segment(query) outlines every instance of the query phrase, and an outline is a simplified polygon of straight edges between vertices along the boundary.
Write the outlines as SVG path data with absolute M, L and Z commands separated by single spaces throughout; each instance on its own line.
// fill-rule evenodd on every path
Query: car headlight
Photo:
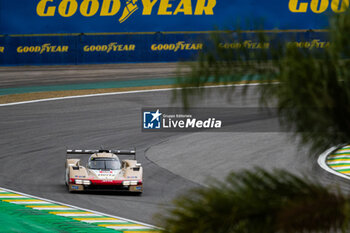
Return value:
M 83 180 L 83 184 L 86 185 L 90 185 L 91 183 L 91 181 L 89 180 Z
M 131 180 L 130 185 L 137 185 L 138 183 L 138 181 L 132 181 Z
M 123 181 L 123 185 L 125 186 L 130 185 L 130 181 Z
M 84 182 L 82 180 L 76 179 L 75 182 L 75 184 L 82 184 Z

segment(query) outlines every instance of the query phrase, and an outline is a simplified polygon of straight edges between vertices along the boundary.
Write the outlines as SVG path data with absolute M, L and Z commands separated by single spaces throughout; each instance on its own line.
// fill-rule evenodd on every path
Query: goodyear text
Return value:
M 4 53 L 5 47 L 1 46 L 0 47 L 0 53 Z
M 70 17 L 76 14 L 79 14 L 86 17 L 89 17 L 97 15 L 102 16 L 113 16 L 117 14 L 121 8 L 121 0 L 84 0 L 79 4 L 77 0 L 40 0 L 37 5 L 36 9 L 37 15 L 43 17 L 59 15 L 63 17 Z M 142 15 L 150 15 L 154 13 L 158 15 L 175 15 L 179 14 L 190 15 L 212 15 L 214 14 L 213 10 L 216 4 L 216 0 L 181 0 L 177 2 L 170 0 L 138 0 L 143 6 Z M 137 0 L 133 2 L 137 5 Z
M 69 46 L 63 45 L 55 46 L 57 45 L 52 45 L 49 43 L 38 46 L 21 46 L 17 47 L 17 53 L 37 53 L 41 54 L 46 53 L 61 53 L 68 52 Z
M 238 49 L 242 48 L 253 49 L 267 49 L 270 47 L 270 43 L 266 42 L 254 42 L 250 40 L 246 40 L 242 42 L 223 43 L 219 43 L 219 48 L 228 49 Z
M 113 42 L 106 45 L 87 45 L 83 47 L 84 52 L 104 52 L 108 53 L 113 52 L 132 51 L 134 51 L 136 46 L 134 45 L 136 44 L 123 45 L 125 44 L 118 44 L 117 42 Z
M 203 48 L 203 44 L 201 43 L 187 43 L 184 41 L 180 41 L 175 44 L 152 44 L 151 46 L 151 50 L 154 51 L 172 51 L 174 52 L 186 50 L 202 50 Z
M 306 0 L 308 1 L 302 0 L 289 0 L 289 10 L 294 13 L 305 13 L 310 11 L 314 13 L 319 14 L 324 12 L 329 9 L 336 13 L 340 13 L 345 11 L 348 9 L 349 5 L 349 0 Z
M 317 49 L 321 49 L 328 48 L 330 46 L 330 42 L 328 41 L 321 41 L 318 39 L 317 39 L 310 41 L 292 42 L 288 42 L 287 45 L 288 47 L 293 46 L 299 48 L 312 49 L 316 48 Z

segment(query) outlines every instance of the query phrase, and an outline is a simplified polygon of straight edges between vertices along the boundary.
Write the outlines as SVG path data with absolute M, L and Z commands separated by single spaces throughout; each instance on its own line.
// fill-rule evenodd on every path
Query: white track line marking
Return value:
M 100 216 L 104 216 L 116 219 L 122 220 L 126 222 L 129 222 L 142 225 L 150 228 L 157 229 L 161 229 L 161 228 L 145 223 L 116 216 L 103 213 L 96 211 L 83 208 L 72 205 L 67 204 L 56 201 L 51 200 L 44 198 L 38 197 L 33 195 L 27 194 L 9 189 L 1 187 L 0 189 L 6 191 L 6 192 L 10 192 L 18 194 L 31 198 L 42 200 L 45 204 L 49 203 L 54 204 L 61 205 L 84 211 L 89 212 L 96 214 Z M 39 203 L 37 202 L 31 202 L 28 204 Z
M 85 95 L 71 96 L 52 98 L 35 100 L 18 102 L 2 104 L 0 104 L 0 107 L 10 106 L 26 104 L 34 103 L 51 101 L 60 100 L 70 99 L 81 98 L 93 97 L 106 96 L 116 95 L 131 94 L 140 93 L 155 92 L 168 91 L 177 90 L 181 90 L 181 88 L 166 88 L 162 89 L 155 89 L 145 90 L 129 91 L 115 92 L 107 93 L 91 94 Z M 253 86 L 264 85 L 260 83 L 252 83 L 250 84 L 237 84 L 225 85 L 209 86 L 199 87 L 202 88 L 214 88 L 229 87 L 238 86 L 236 87 L 243 86 Z
M 63 214 L 55 214 L 55 215 L 67 217 L 73 216 L 71 217 L 86 216 L 102 216 L 102 215 L 90 213 L 86 214 L 82 213 L 83 214 L 75 213 L 67 213 Z M 53 214 L 55 213 L 51 213 Z

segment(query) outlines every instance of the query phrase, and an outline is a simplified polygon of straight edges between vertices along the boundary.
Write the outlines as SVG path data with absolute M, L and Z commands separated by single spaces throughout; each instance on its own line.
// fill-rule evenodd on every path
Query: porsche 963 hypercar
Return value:
M 97 190 L 106 191 L 108 190 L 133 192 L 141 194 L 143 191 L 143 170 L 140 163 L 137 162 L 135 150 L 67 150 L 67 154 L 65 168 L 65 182 L 70 192 L 78 192 L 90 190 Z M 90 155 L 85 166 L 81 164 L 81 158 L 68 158 L 72 154 L 77 155 Z M 134 159 L 130 159 L 120 160 L 118 156 L 122 155 L 129 155 L 134 156 Z

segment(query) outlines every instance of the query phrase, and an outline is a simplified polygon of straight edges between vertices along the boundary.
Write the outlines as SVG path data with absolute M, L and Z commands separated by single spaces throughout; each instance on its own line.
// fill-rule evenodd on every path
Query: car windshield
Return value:
M 117 170 L 121 168 L 121 165 L 119 160 L 115 158 L 91 158 L 89 162 L 88 166 L 90 169 L 99 170 Z

